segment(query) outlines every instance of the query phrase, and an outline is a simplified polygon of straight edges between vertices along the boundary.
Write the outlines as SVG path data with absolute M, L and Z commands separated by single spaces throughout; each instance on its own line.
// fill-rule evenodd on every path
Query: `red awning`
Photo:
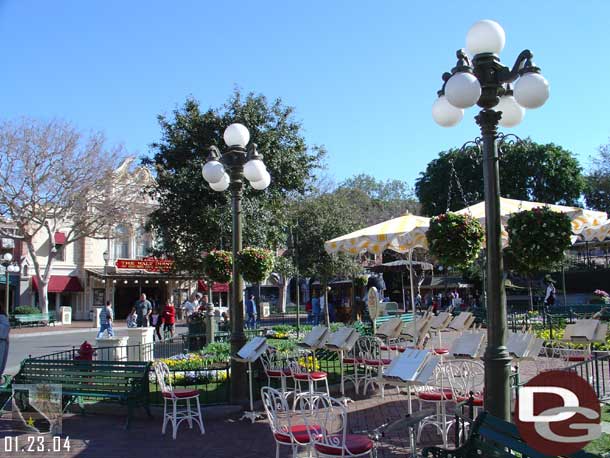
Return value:
M 80 281 L 78 277 L 74 276 L 63 276 L 60 275 L 56 276 L 51 276 L 49 281 L 48 288 L 48 293 L 59 293 L 82 292 L 84 291 Z M 32 284 L 34 289 L 38 290 L 38 280 L 35 275 L 32 279 Z
M 212 290 L 213 293 L 225 293 L 229 292 L 229 284 L 227 283 L 213 283 Z M 202 280 L 198 280 L 198 291 L 204 292 L 208 292 L 208 287 L 206 283 Z
M 63 232 L 56 231 L 54 235 L 54 243 L 57 245 L 64 245 L 66 242 L 66 234 Z

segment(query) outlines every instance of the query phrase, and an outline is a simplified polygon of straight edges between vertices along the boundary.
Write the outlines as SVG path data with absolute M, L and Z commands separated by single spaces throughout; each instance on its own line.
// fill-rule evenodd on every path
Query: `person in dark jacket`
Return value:
M 248 300 L 246 301 L 245 308 L 247 318 L 246 323 L 246 327 L 249 329 L 255 329 L 256 325 L 256 304 L 254 300 L 254 295 L 250 293 Z

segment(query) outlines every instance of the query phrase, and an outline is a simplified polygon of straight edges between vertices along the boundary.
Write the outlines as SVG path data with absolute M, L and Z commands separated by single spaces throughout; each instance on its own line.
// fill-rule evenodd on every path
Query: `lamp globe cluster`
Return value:
M 11 253 L 7 252 L 1 258 L 2 263 L 1 261 L 2 267 L 3 265 L 6 270 L 4 271 L 7 273 L 15 273 L 20 271 L 20 270 L 19 266 L 13 263 L 12 264 L 13 258 L 13 257 Z
M 463 110 L 477 104 L 484 108 L 492 108 L 502 114 L 499 124 L 504 127 L 514 127 L 524 119 L 525 109 L 534 109 L 542 106 L 549 97 L 549 84 L 532 61 L 532 54 L 528 51 L 522 52 L 512 71 L 500 65 L 498 56 L 505 46 L 506 38 L 504 30 L 497 22 L 490 20 L 482 20 L 475 23 L 468 32 L 466 38 L 466 49 L 468 56 L 463 50 L 458 52 L 459 62 L 452 71 L 443 75 L 444 83 L 432 108 L 432 115 L 435 122 L 444 127 L 451 127 L 460 122 L 464 114 Z M 489 88 L 488 80 L 481 82 L 480 78 L 487 78 L 489 66 L 484 69 L 482 62 L 489 63 L 492 59 L 499 67 L 492 67 L 498 81 L 497 102 L 489 103 L 489 97 L 483 94 L 483 88 Z
M 255 146 L 249 156 L 243 167 L 243 175 L 250 183 L 253 188 L 257 190 L 264 190 L 270 185 L 271 178 L 261 158 L 256 152 Z M 217 157 L 207 161 L 202 168 L 202 173 L 203 177 L 214 191 L 221 192 L 227 190 L 231 180 L 229 175 L 226 170 L 221 157 Z M 226 128 L 223 135 L 224 142 L 229 148 L 228 154 L 235 152 L 244 154 L 250 139 L 250 134 L 248 130 L 244 125 L 237 123 L 233 123 Z

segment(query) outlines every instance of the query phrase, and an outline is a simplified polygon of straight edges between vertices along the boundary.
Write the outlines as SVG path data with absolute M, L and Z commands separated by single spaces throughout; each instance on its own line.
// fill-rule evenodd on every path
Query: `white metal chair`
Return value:
M 456 403 L 461 403 L 472 399 L 472 419 L 476 418 L 480 409 L 482 409 L 484 402 L 484 366 L 482 362 L 471 360 L 452 360 L 446 366 L 449 381 L 453 394 L 453 398 Z
M 296 360 L 290 361 L 289 366 L 290 371 L 295 384 L 294 406 L 303 398 L 307 398 L 308 402 L 311 403 L 321 394 L 329 395 L 328 374 L 313 367 L 315 363 L 313 357 L 304 356 Z M 324 391 L 321 391 L 318 387 L 320 382 L 324 382 Z M 301 385 L 306 382 L 306 389 Z
M 261 396 L 270 427 L 273 434 L 276 445 L 276 458 L 279 458 L 280 446 L 287 446 L 291 447 L 293 458 L 297 458 L 299 446 L 309 449 L 311 444 L 310 429 L 313 436 L 320 433 L 320 426 L 311 421 L 307 424 L 302 422 L 294 411 L 290 408 L 284 394 L 275 389 L 270 387 L 263 387 L 261 390 Z
M 355 457 L 372 456 L 374 445 L 373 441 L 366 435 L 348 434 L 348 423 L 347 410 L 342 402 L 325 394 L 316 399 L 311 410 L 304 409 L 300 410 L 310 435 L 311 443 L 317 457 Z
M 369 387 L 376 385 L 380 388 L 382 400 L 384 398 L 386 381 L 383 379 L 384 368 L 391 364 L 391 358 L 383 358 L 382 351 L 383 342 L 378 337 L 363 337 L 356 342 L 357 349 L 357 353 L 364 363 L 365 371 L 363 382 L 363 394 L 367 393 Z
M 439 432 L 443 441 L 444 448 L 447 448 L 447 442 L 448 432 L 454 422 L 453 417 L 448 417 L 446 413 L 447 404 L 454 402 L 454 398 L 453 391 L 450 386 L 445 367 L 447 363 L 441 362 L 435 369 L 430 383 L 422 387 L 417 390 L 417 395 L 422 411 L 424 404 L 429 403 L 434 404 L 436 410 L 435 414 L 425 418 L 419 423 L 417 435 L 417 441 L 419 442 L 423 429 L 428 425 L 434 426 Z
M 273 351 L 269 349 L 261 355 L 261 360 L 267 380 L 267 386 L 271 386 L 271 380 L 279 380 L 282 394 L 287 398 L 293 393 L 293 391 L 289 391 L 287 385 L 287 381 L 292 379 L 292 375 L 290 367 L 282 365 L 282 361 L 278 361 L 276 357 L 277 354 Z
M 154 369 L 157 381 L 161 389 L 162 396 L 164 401 L 164 414 L 162 430 L 162 434 L 165 434 L 167 423 L 171 421 L 172 427 L 172 438 L 176 439 L 178 429 L 181 422 L 185 420 L 188 422 L 190 428 L 193 429 L 193 422 L 197 423 L 203 435 L 205 431 L 199 399 L 199 391 L 196 389 L 187 389 L 175 388 L 171 385 L 169 368 L 164 362 L 155 362 Z M 171 401 L 171 409 L 168 409 L 168 405 Z M 190 403 L 194 400 L 195 406 Z M 184 405 L 179 405 L 180 402 L 184 402 Z

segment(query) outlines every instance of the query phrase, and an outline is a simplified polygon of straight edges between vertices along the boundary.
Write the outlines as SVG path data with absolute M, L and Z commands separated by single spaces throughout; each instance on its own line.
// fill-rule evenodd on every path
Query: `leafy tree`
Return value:
M 237 89 L 223 107 L 202 111 L 198 102 L 190 98 L 170 116 L 158 116 L 163 138 L 152 145 L 155 151 L 153 159 L 144 159 L 144 163 L 154 166 L 157 172 L 157 187 L 151 190 L 158 198 L 160 208 L 151 215 L 150 225 L 159 236 L 161 251 L 175 259 L 178 267 L 195 273 L 204 273 L 201 253 L 217 248 L 229 249 L 231 245 L 231 212 L 229 192 L 218 193 L 210 189 L 201 176 L 201 167 L 206 158 L 206 148 L 210 145 L 223 146 L 222 134 L 229 123 L 240 122 L 247 126 L 251 135 L 251 141 L 257 144 L 272 178 L 270 187 L 262 192 L 253 190 L 248 184 L 244 188 L 243 208 L 244 224 L 244 245 L 275 248 L 285 240 L 287 197 L 304 193 L 323 153 L 321 148 L 308 146 L 302 134 L 300 123 L 294 120 L 294 109 L 284 105 L 280 99 L 270 102 L 262 95 L 249 94 L 244 97 Z
M 503 196 L 509 198 L 558 204 L 575 205 L 585 188 L 585 181 L 581 173 L 581 168 L 572 153 L 555 144 L 539 144 L 527 139 L 517 144 L 503 144 L 500 156 L 500 188 Z M 484 199 L 483 182 L 482 156 L 477 148 L 471 147 L 462 151 L 454 149 L 440 153 L 438 158 L 431 161 L 416 182 L 415 190 L 421 204 L 423 214 L 436 215 L 444 212 L 448 209 L 452 211 L 459 210 L 465 206 L 465 202 L 470 205 Z
M 319 279 L 322 286 L 322 292 L 326 291 L 329 281 L 335 277 L 353 277 L 362 272 L 362 268 L 352 257 L 342 253 L 330 255 L 324 250 L 324 242 L 331 239 L 348 233 L 359 228 L 359 223 L 354 216 L 357 203 L 349 199 L 342 193 L 328 193 L 317 196 L 312 196 L 299 202 L 294 214 L 295 220 L 299 222 L 293 230 L 293 234 L 298 241 L 298 256 L 296 260 L 299 271 L 306 276 Z M 326 307 L 327 319 L 328 325 L 328 307 Z
M 598 155 L 592 162 L 592 167 L 586 178 L 587 184 L 584 194 L 587 206 L 590 208 L 601 211 L 610 212 L 610 144 L 599 146 Z
M 413 192 L 406 182 L 397 179 L 384 181 L 378 180 L 368 174 L 360 174 L 342 181 L 336 192 L 345 194 L 360 205 L 360 218 L 363 226 L 371 225 L 376 223 L 403 215 L 407 212 L 417 213 L 418 205 Z

